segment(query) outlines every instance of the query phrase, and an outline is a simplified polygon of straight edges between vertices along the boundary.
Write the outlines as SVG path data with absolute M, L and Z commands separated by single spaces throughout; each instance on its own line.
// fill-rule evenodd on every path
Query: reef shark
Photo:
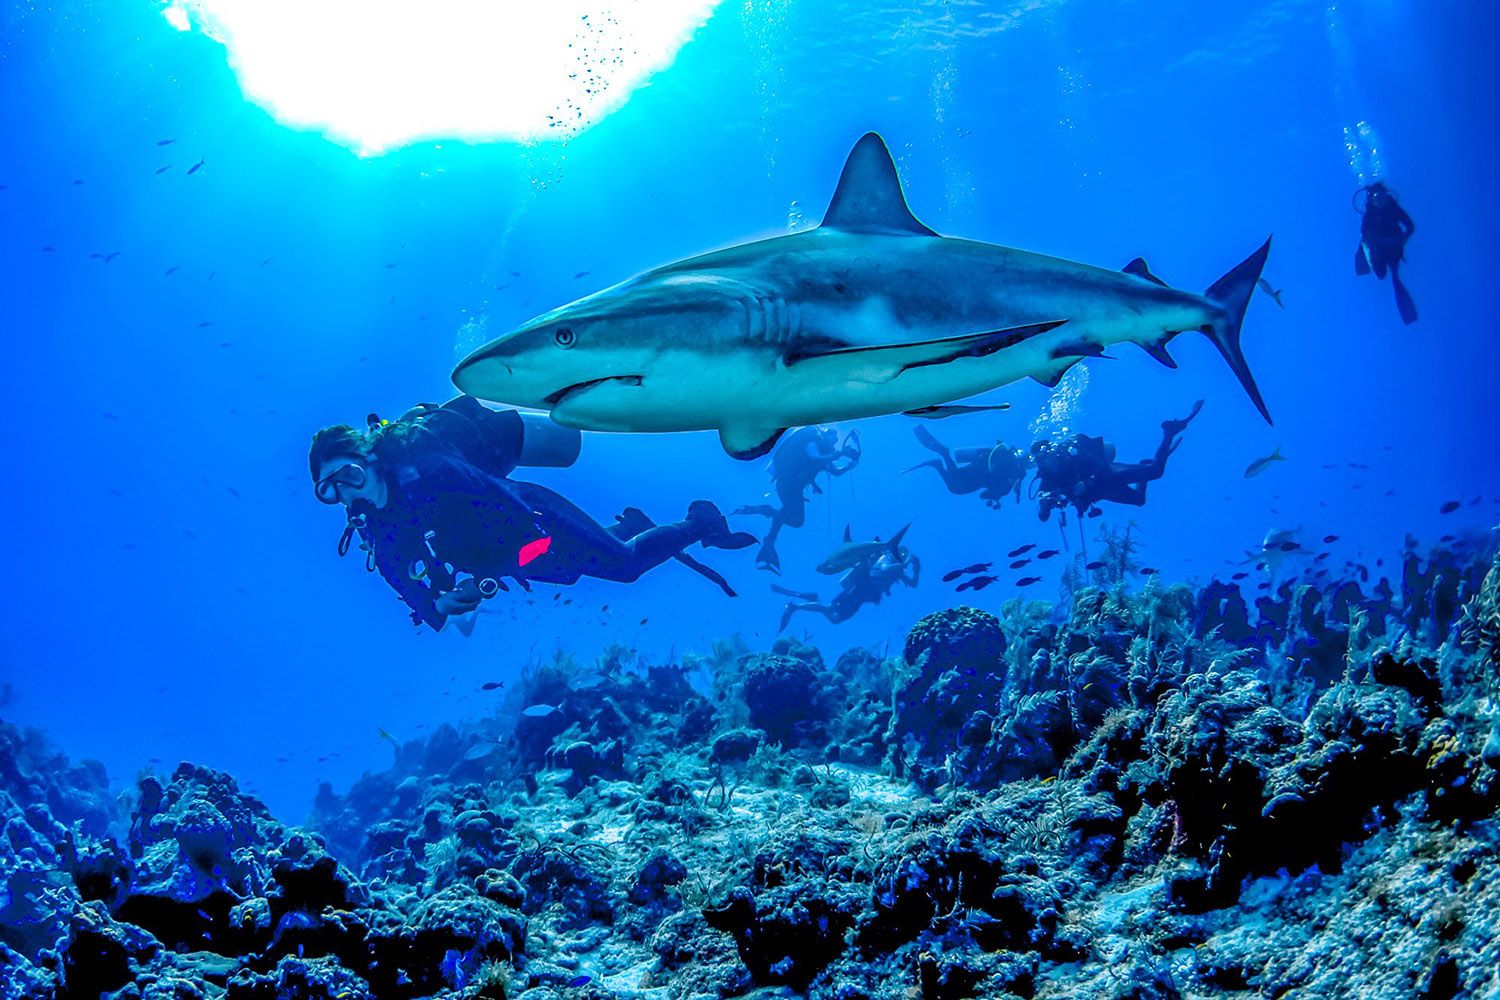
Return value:
M 846 525 L 842 543 L 817 566 L 817 572 L 826 575 L 836 575 L 887 552 L 898 557 L 902 541 L 911 524 L 907 524 L 888 541 L 881 541 L 878 537 L 870 541 L 853 541 L 850 527 Z
M 1161 363 L 1176 368 L 1166 344 L 1181 331 L 1202 331 L 1216 345 L 1264 417 L 1271 419 L 1240 348 L 1240 323 L 1269 251 L 1269 241 L 1201 295 L 1168 287 L 1138 257 L 1119 272 L 983 242 L 938 236 L 911 214 L 886 143 L 870 132 L 853 146 L 822 224 L 813 230 L 747 243 L 668 264 L 543 314 L 467 356 L 452 373 L 458 389 L 487 400 L 550 411 L 553 421 L 571 428 L 626 432 L 718 430 L 725 450 L 740 460 L 763 456 L 787 428 L 892 413 L 932 414 L 951 403 L 1029 377 L 1053 387 L 1069 367 L 1118 343 L 1135 342 Z

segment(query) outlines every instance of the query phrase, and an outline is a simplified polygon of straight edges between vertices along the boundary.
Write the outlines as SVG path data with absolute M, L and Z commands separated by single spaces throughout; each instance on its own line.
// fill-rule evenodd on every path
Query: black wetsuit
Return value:
M 1384 279 L 1389 272 L 1399 312 L 1405 324 L 1414 323 L 1418 317 L 1416 306 L 1400 278 L 1399 268 L 1404 258 L 1404 246 L 1415 230 L 1414 222 L 1383 183 L 1377 182 L 1365 188 L 1366 198 L 1361 226 L 1361 238 L 1355 259 L 1356 274 L 1363 275 L 1373 270 L 1377 278 Z
M 819 475 L 841 476 L 857 465 L 859 457 L 858 440 L 852 433 L 841 445 L 836 431 L 828 427 L 808 426 L 795 429 L 785 435 L 773 455 L 769 466 L 779 506 L 767 504 L 744 506 L 736 510 L 734 514 L 766 516 L 772 520 L 757 555 L 757 563 L 765 568 L 779 569 L 779 558 L 775 545 L 782 527 L 800 528 L 805 522 L 808 489 L 817 494 L 822 492 L 817 482 Z
M 839 624 L 849 619 L 865 604 L 877 604 L 892 591 L 899 582 L 915 588 L 919 582 L 920 562 L 916 557 L 908 554 L 898 560 L 883 554 L 853 567 L 840 578 L 840 591 L 826 604 L 818 602 L 815 594 L 794 594 L 788 591 L 780 592 L 811 599 L 801 604 L 789 603 L 784 610 L 780 628 L 784 629 L 797 611 L 808 611 L 822 614 L 830 623 Z
M 586 576 L 628 583 L 697 541 L 733 549 L 755 542 L 752 536 L 729 533 L 718 510 L 699 500 L 687 520 L 655 527 L 637 511 L 627 511 L 613 529 L 605 528 L 564 497 L 544 487 L 494 475 L 473 465 L 446 440 L 424 442 L 412 463 L 384 470 L 389 499 L 383 508 L 359 500 L 349 509 L 377 569 L 412 611 L 413 620 L 440 630 L 446 617 L 435 608 L 436 597 L 454 587 L 461 573 L 502 586 L 507 578 L 526 588 L 532 582 L 569 585 Z
M 1053 509 L 1072 506 L 1083 515 L 1103 501 L 1133 506 L 1145 506 L 1147 484 L 1161 478 L 1165 474 L 1168 459 L 1178 445 L 1181 432 L 1200 410 L 1203 401 L 1198 401 L 1187 418 L 1163 422 L 1163 437 L 1153 458 L 1137 463 L 1114 462 L 1115 448 L 1102 438 L 1080 434 L 1064 442 L 1039 441 L 1033 446 L 1032 455 L 1036 465 L 1035 487 L 1039 501 L 1039 518 L 1047 521 Z
M 1019 501 L 1028 463 L 1025 454 L 999 443 L 992 447 L 947 448 L 926 428 L 918 427 L 913 429 L 920 443 L 940 457 L 913 467 L 910 471 L 920 468 L 932 468 L 939 474 L 949 492 L 960 496 L 980 491 L 981 498 L 989 507 L 998 508 L 1002 499 L 1010 493 Z

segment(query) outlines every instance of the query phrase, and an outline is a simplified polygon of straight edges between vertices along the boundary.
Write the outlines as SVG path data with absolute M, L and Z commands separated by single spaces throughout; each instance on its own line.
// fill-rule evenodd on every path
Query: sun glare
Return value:
M 162 15 L 177 31 L 198 30 L 222 43 L 246 95 L 288 126 L 317 130 L 366 156 L 428 139 L 529 141 L 574 134 L 621 106 L 634 90 L 671 63 L 679 49 L 707 19 L 719 0 L 616 0 L 611 4 L 582 0 L 280 0 L 166 0 Z

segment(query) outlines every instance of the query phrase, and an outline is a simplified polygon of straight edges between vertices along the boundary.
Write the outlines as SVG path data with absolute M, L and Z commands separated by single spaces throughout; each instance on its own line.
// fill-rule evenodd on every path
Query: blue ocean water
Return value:
M 1163 579 L 1206 582 L 1279 527 L 1338 537 L 1334 559 L 1393 566 L 1406 538 L 1484 531 L 1496 521 L 1494 266 L 1497 73 L 1484 44 L 1500 21 L 1494 4 L 1272 0 L 1215 4 L 1081 1 L 719 4 L 664 66 L 589 128 L 524 142 L 439 136 L 365 156 L 246 97 L 221 41 L 171 26 L 156 3 L 11 4 L 0 22 L 0 256 L 6 355 L 0 385 L 10 412 L 5 502 L 8 543 L 0 648 L 6 719 L 43 727 L 74 756 L 101 759 L 116 782 L 187 759 L 233 773 L 285 819 L 300 820 L 321 781 L 340 789 L 391 758 L 380 728 L 403 740 L 492 710 L 498 696 L 479 690 L 563 649 L 585 658 L 616 641 L 665 660 L 737 632 L 755 650 L 770 645 L 784 602 L 745 551 L 706 556 L 741 592 L 735 599 L 670 563 L 630 586 L 589 581 L 532 603 L 505 594 L 470 636 L 416 630 L 381 581 L 334 553 L 343 517 L 312 501 L 305 454 L 313 430 L 451 396 L 450 369 L 465 352 L 535 314 L 664 262 L 820 220 L 849 147 L 868 129 L 887 138 L 915 215 L 936 230 L 1114 268 L 1141 254 L 1172 285 L 1201 291 L 1274 233 L 1267 273 L 1286 307 L 1257 294 L 1245 320 L 1244 347 L 1276 422 L 1266 426 L 1207 341 L 1174 344 L 1175 372 L 1134 351 L 1086 363 L 1052 424 L 1049 390 L 1027 381 L 985 396 L 1012 409 L 925 424 L 952 445 L 1031 441 L 1034 433 L 1104 434 L 1127 460 L 1150 455 L 1162 423 L 1207 400 L 1145 508 L 1110 508 L 1100 522 L 1131 532 Z M 782 586 L 829 587 L 812 569 L 843 534 L 886 536 L 908 522 L 924 579 L 838 627 L 804 615 L 790 629 L 824 649 L 896 646 L 920 616 L 956 602 L 943 571 L 1062 539 L 1026 502 L 991 510 L 905 469 L 924 459 L 908 417 L 860 420 L 863 462 L 810 503 L 808 525 L 782 535 Z M 711 434 L 589 435 L 577 466 L 535 476 L 602 520 L 631 504 L 667 520 L 701 497 L 730 510 L 770 490 L 764 461 L 734 462 Z M 1417 325 L 1402 327 L 1387 284 L 1353 276 L 1357 187 L 1385 178 L 1417 221 L 1404 275 L 1422 311 Z M 1013 573 L 968 602 L 993 609 L 1018 594 Z M 1248 480 L 1243 469 L 1278 446 L 1288 461 Z M 1058 598 L 1060 559 L 1028 594 Z

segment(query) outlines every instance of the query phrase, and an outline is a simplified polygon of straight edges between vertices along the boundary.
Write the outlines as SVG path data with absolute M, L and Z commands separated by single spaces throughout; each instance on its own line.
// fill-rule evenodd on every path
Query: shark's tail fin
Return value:
M 1214 283 L 1204 295 L 1225 310 L 1227 321 L 1221 326 L 1209 327 L 1204 331 L 1221 353 L 1261 414 L 1269 424 L 1273 422 L 1240 346 L 1241 321 L 1269 253 L 1270 241 L 1269 237 L 1260 248 Z

